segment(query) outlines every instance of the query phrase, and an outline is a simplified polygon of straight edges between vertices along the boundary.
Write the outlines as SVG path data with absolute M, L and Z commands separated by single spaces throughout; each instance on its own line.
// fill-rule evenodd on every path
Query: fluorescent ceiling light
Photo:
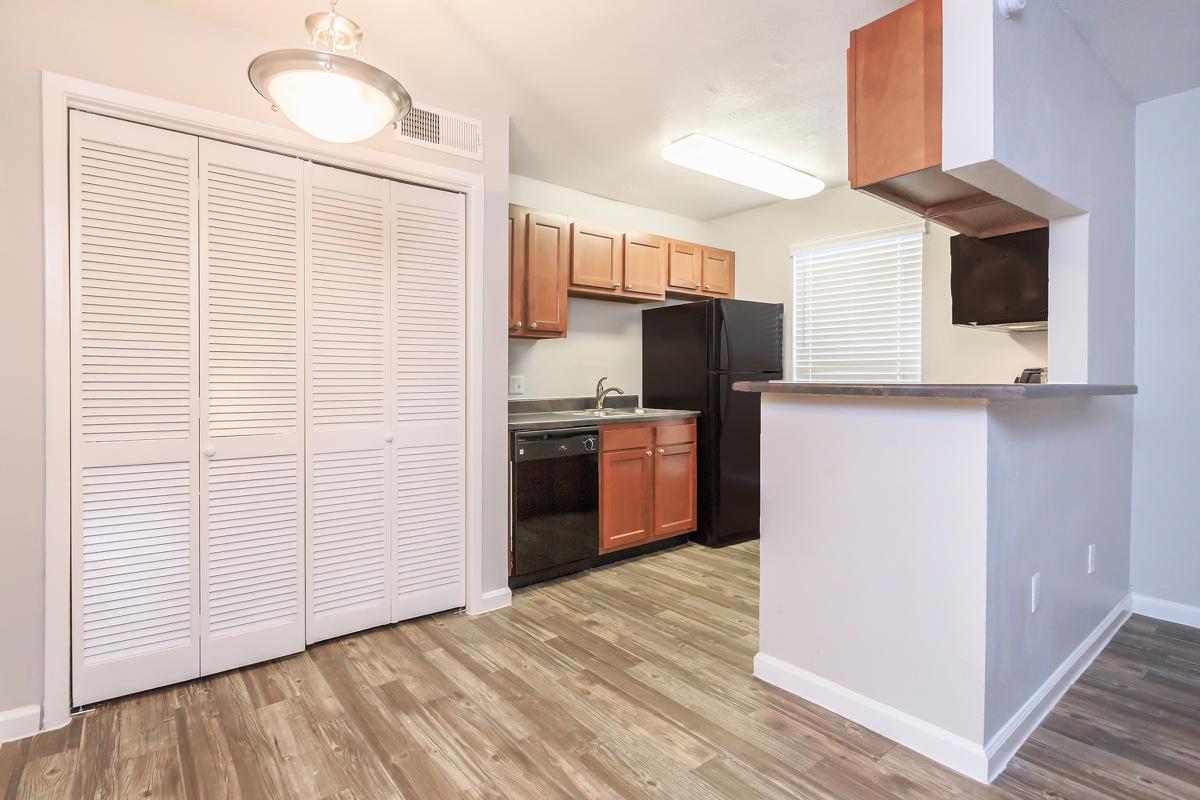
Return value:
M 671 163 L 787 199 L 797 199 L 814 195 L 823 190 L 825 184 L 820 179 L 767 158 L 699 134 L 690 134 L 665 146 L 661 152 L 663 158 Z

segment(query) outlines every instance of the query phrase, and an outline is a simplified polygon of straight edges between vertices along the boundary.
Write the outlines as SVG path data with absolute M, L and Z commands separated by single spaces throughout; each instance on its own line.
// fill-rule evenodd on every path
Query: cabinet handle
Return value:
M 615 281 L 612 285 L 613 290 L 614 289 L 618 289 L 620 286 L 620 284 L 616 282 Z
M 384 434 L 383 438 L 385 442 L 389 443 L 393 441 L 394 437 L 390 431 Z
M 663 448 L 659 448 L 657 452 L 661 455 L 665 455 L 665 449 Z
M 523 325 L 522 321 L 518 320 L 515 324 L 515 328 L 520 329 Z
M 647 450 L 646 453 L 647 456 L 652 456 L 652 452 L 651 450 Z
M 631 283 L 627 283 L 625 287 L 627 290 L 631 290 L 633 289 L 633 285 Z
M 204 448 L 204 452 L 205 456 L 210 458 L 215 457 L 216 451 L 215 446 L 209 445 Z
M 709 284 L 705 284 L 704 287 L 705 290 L 711 290 L 711 285 Z
M 532 329 L 537 329 L 539 323 L 535 322 L 531 322 L 529 327 Z

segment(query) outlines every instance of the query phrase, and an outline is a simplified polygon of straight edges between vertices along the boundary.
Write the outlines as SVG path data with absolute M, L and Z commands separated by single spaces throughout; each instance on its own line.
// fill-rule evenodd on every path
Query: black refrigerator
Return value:
M 760 481 L 760 394 L 732 391 L 732 384 L 744 380 L 782 379 L 783 305 L 720 299 L 643 310 L 642 404 L 647 407 L 695 410 L 701 413 L 698 432 L 699 448 L 698 526 L 693 538 L 713 547 L 756 537 L 759 531 Z

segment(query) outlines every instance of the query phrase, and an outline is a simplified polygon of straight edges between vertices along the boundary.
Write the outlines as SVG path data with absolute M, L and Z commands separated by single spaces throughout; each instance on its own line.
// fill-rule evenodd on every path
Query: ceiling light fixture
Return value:
M 814 195 L 823 190 L 825 184 L 820 179 L 772 160 L 700 134 L 690 134 L 665 146 L 660 153 L 669 162 L 731 182 L 746 186 L 787 199 L 798 199 Z
M 336 11 L 336 0 L 332 0 L 330 11 L 310 14 L 304 22 L 310 36 L 310 49 L 282 49 L 261 54 L 249 64 L 248 75 L 253 87 L 298 127 L 320 139 L 340 143 L 356 142 L 371 137 L 388 125 L 395 125 L 412 109 L 411 97 L 399 81 L 361 59 L 359 48 L 363 34 L 360 26 Z

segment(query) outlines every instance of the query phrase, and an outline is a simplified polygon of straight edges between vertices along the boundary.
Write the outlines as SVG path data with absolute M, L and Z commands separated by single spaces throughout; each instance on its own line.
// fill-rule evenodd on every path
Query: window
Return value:
M 794 380 L 818 382 L 918 382 L 921 376 L 921 337 L 923 224 L 894 229 L 793 249 Z

